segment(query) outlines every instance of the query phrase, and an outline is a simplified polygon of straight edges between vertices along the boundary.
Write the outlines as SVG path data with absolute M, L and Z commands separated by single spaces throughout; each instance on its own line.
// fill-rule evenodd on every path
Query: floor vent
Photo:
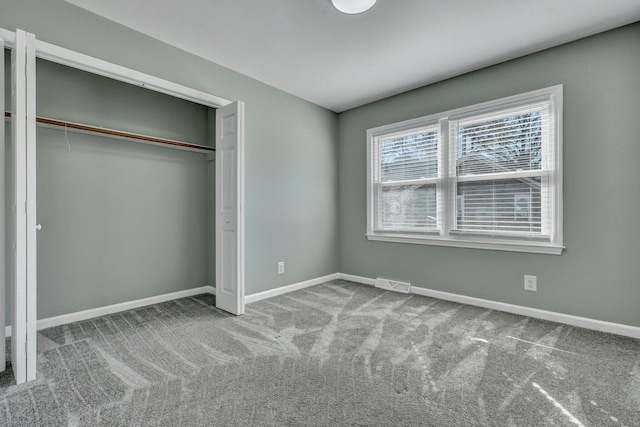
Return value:
M 382 278 L 377 278 L 375 282 L 375 287 L 387 290 L 404 293 L 409 293 L 411 288 L 410 283 L 400 282 Z

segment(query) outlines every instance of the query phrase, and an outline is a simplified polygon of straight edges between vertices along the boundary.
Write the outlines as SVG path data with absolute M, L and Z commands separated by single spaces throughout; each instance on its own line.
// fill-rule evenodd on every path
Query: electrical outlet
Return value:
M 284 274 L 285 271 L 284 266 L 284 262 L 278 262 L 278 274 Z
M 524 275 L 524 289 L 525 291 L 529 291 L 536 292 L 537 290 L 537 277 L 532 275 Z

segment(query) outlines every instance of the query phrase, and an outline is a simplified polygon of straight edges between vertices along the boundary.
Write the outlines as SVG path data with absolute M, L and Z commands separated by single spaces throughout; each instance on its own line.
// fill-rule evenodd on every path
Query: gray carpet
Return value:
M 201 295 L 40 331 L 37 381 L 16 386 L 9 370 L 0 376 L 0 425 L 22 426 L 420 426 L 640 426 L 640 341 L 425 297 L 388 292 L 340 280 L 248 305 L 245 316 L 233 317 L 215 309 L 213 296 Z

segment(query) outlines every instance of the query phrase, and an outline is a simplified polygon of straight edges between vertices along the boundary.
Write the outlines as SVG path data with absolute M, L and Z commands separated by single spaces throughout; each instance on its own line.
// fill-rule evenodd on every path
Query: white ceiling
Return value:
M 71 3 L 148 35 L 334 111 L 339 112 L 434 82 L 640 20 L 640 0 L 379 0 L 371 10 L 359 15 L 347 15 L 336 11 L 329 0 L 65 0 Z

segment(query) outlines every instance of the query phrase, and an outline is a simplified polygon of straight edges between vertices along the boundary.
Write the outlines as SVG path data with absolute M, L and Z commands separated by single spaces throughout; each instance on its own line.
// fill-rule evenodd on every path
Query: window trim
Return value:
M 371 191 L 370 192 L 372 207 L 376 202 L 376 196 L 373 194 L 380 188 L 413 185 L 429 185 L 435 186 L 437 195 L 442 184 L 442 177 L 440 173 L 433 177 L 406 180 L 389 182 L 378 182 L 376 179 L 376 170 L 372 169 Z M 418 133 L 438 131 L 438 135 L 441 130 L 438 122 L 428 124 L 424 124 L 407 128 L 395 129 L 391 132 L 384 134 L 385 139 L 389 139 L 412 135 Z M 430 229 L 422 230 L 409 227 L 396 231 L 399 233 L 411 235 L 411 234 L 424 235 L 422 234 L 433 235 L 433 234 L 440 235 L 439 228 L 437 225 L 437 229 Z M 376 212 L 372 210 L 371 228 L 373 233 L 381 233 L 377 230 L 376 223 L 379 219 Z M 441 147 L 438 147 L 438 162 L 442 160 Z M 374 146 L 379 149 L 379 144 L 371 144 L 371 151 Z
M 561 255 L 563 248 L 563 177 L 562 171 L 563 101 L 563 85 L 554 86 L 417 118 L 368 129 L 366 133 L 367 163 L 367 225 L 366 236 L 368 240 L 479 249 Z M 457 212 L 450 212 L 452 204 L 447 203 L 448 194 L 452 184 L 449 173 L 451 154 L 455 144 L 450 141 L 449 122 L 471 116 L 493 113 L 502 110 L 540 101 L 550 102 L 550 138 L 552 142 L 547 148 L 553 150 L 548 157 L 555 163 L 548 167 L 547 178 L 552 182 L 549 186 L 550 198 L 553 204 L 549 224 L 551 228 L 549 241 L 541 241 L 534 237 L 520 240 L 515 236 L 494 236 L 484 237 L 482 233 L 458 233 L 451 229 L 451 221 Z M 414 129 L 439 125 L 441 140 L 439 143 L 439 186 L 437 192 L 439 233 L 415 233 L 375 231 L 374 226 L 375 217 L 374 204 L 375 172 L 372 155 L 375 140 L 379 137 L 408 132 Z

